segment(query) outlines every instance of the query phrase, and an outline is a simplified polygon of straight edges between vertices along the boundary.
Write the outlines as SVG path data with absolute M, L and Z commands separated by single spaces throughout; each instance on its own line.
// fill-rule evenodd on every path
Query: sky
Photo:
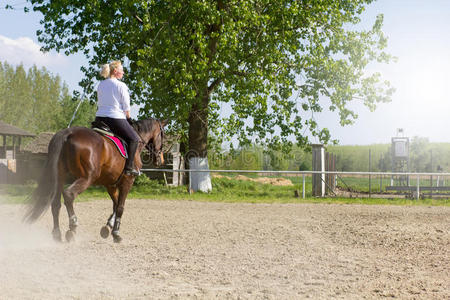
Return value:
M 391 102 L 380 104 L 373 113 L 361 103 L 355 102 L 350 106 L 357 112 L 358 118 L 353 125 L 340 126 L 336 113 L 325 112 L 314 115 L 321 128 L 329 128 L 333 139 L 337 139 L 341 145 L 364 145 L 380 143 L 390 143 L 392 137 L 397 136 L 397 128 L 402 128 L 405 136 L 412 137 L 416 136 L 428 138 L 430 142 L 450 142 L 450 99 L 448 87 L 450 83 L 450 0 L 378 0 L 369 5 L 362 16 L 362 28 L 370 28 L 378 14 L 384 14 L 384 23 L 383 30 L 388 39 L 387 52 L 397 57 L 397 62 L 386 64 L 372 64 L 369 68 L 380 72 L 385 80 L 389 80 L 396 90 Z M 82 78 L 81 66 L 87 63 L 81 54 L 68 56 L 52 51 L 45 54 L 41 52 L 36 33 L 41 27 L 39 21 L 43 15 L 39 13 L 23 13 L 24 0 L 10 0 L 6 2 L 14 5 L 18 10 L 5 10 L 6 0 L 0 0 L 0 61 L 15 65 L 22 63 L 27 68 L 34 64 L 40 67 L 45 67 L 54 75 L 59 74 L 72 90 L 80 90 L 78 83 Z M 134 106 L 131 114 L 136 117 L 138 108 Z M 314 137 L 311 142 L 318 142 Z

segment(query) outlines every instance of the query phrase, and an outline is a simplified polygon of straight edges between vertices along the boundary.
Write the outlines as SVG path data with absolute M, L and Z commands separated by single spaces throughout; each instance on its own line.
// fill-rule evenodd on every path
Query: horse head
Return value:
M 168 123 L 165 119 L 163 121 L 155 119 L 147 119 L 135 122 L 135 128 L 141 138 L 143 143 L 145 144 L 145 148 L 149 151 L 153 159 L 153 165 L 160 166 L 164 164 L 163 150 L 164 130 L 164 126 Z

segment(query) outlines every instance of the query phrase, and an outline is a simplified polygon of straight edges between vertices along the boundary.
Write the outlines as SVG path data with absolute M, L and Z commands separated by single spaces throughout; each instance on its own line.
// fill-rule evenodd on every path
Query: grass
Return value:
M 337 183 L 338 187 L 345 189 L 350 188 L 355 191 L 364 192 L 369 193 L 369 179 L 367 176 L 363 177 L 349 177 L 338 177 Z M 373 175 L 371 178 L 371 185 L 370 183 L 372 193 L 380 193 L 380 177 Z M 419 184 L 420 187 L 428 187 L 431 185 L 436 186 L 436 177 L 434 177 L 432 185 L 429 178 L 421 178 Z M 381 178 L 381 191 L 386 191 L 386 187 L 391 185 L 391 178 L 385 176 Z M 414 186 L 418 183 L 415 177 L 411 176 L 410 179 L 410 185 Z M 448 186 L 448 180 L 443 182 L 441 178 L 440 186 Z M 401 185 L 396 181 L 394 181 L 394 185 Z
M 163 183 L 155 180 L 150 180 L 146 177 L 140 176 L 128 195 L 128 199 L 137 198 L 167 200 L 183 200 L 238 203 L 236 202 L 249 203 L 326 203 L 349 204 L 388 205 L 407 205 L 450 206 L 450 199 L 426 199 L 414 200 L 404 199 L 356 198 L 317 198 L 311 196 L 311 177 L 306 177 L 306 199 L 301 199 L 302 187 L 302 177 L 284 177 L 293 181 L 294 186 L 277 186 L 255 182 L 223 178 L 212 178 L 213 191 L 209 193 L 197 192 L 189 195 L 186 186 L 176 187 L 165 186 Z M 27 198 L 36 186 L 36 184 L 27 184 L 25 185 L 0 185 L 0 193 L 2 202 L 13 203 L 24 203 Z M 110 199 L 104 187 L 90 187 L 77 198 L 77 201 L 86 201 L 96 199 Z M 297 198 L 293 196 L 296 189 L 301 196 Z

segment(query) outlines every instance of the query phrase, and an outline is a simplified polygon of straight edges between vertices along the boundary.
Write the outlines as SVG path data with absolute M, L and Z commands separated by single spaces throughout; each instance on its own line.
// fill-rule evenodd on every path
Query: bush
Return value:
M 144 186 L 151 185 L 153 184 L 153 180 L 150 179 L 147 175 L 143 174 L 142 174 L 138 176 L 137 176 L 134 183 L 135 186 Z

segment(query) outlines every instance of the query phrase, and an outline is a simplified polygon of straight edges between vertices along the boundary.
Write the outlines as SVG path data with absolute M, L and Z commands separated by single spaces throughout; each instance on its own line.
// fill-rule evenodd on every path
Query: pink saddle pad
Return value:
M 127 152 L 123 144 L 119 138 L 113 136 L 107 135 L 103 135 L 107 138 L 113 142 L 116 146 L 120 153 L 124 158 L 128 158 Z

